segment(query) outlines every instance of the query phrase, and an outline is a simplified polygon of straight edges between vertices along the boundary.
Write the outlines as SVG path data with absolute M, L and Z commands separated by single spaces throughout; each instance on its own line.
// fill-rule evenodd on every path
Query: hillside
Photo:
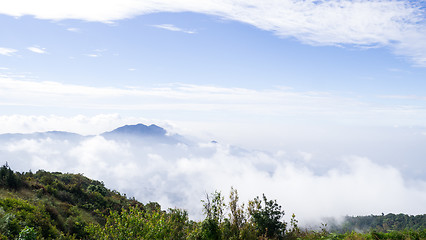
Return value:
M 35 173 L 15 173 L 6 164 L 0 168 L 0 239 L 11 239 L 16 238 L 25 227 L 30 227 L 35 229 L 39 236 L 47 239 L 64 238 L 86 238 L 88 234 L 85 228 L 89 223 L 104 223 L 104 219 L 103 215 L 109 213 L 110 210 L 115 211 L 120 211 L 131 206 L 138 206 L 143 207 L 143 205 L 135 200 L 129 199 L 117 192 L 107 189 L 102 182 L 89 179 L 79 174 L 72 174 L 52 173 L 40 170 Z
M 373 230 L 382 232 L 393 231 L 399 231 L 407 229 L 418 230 L 426 229 L 426 214 L 414 216 L 400 213 L 401 214 L 394 214 L 390 213 L 388 214 L 364 216 L 345 216 L 343 223 L 337 224 L 329 221 L 329 227 L 330 231 L 344 233 L 344 232 L 357 231 L 367 232 Z

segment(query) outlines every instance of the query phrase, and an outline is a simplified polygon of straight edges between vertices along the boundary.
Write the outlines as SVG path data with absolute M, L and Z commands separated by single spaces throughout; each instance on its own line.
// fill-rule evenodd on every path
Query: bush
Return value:
M 284 211 L 281 210 L 281 206 L 274 200 L 267 200 L 266 196 L 263 193 L 263 205 L 261 200 L 258 196 L 252 201 L 249 202 L 249 212 L 256 229 L 262 237 L 263 236 L 274 239 L 282 239 L 284 236 L 286 228 L 286 223 L 282 219 L 284 215 Z
M 11 190 L 18 190 L 23 184 L 23 182 L 20 175 L 15 174 L 10 168 L 7 163 L 1 167 L 0 168 L 0 186 Z
M 19 232 L 18 240 L 36 240 L 37 238 L 37 232 L 31 227 L 25 226 L 25 228 L 21 230 L 20 234 Z

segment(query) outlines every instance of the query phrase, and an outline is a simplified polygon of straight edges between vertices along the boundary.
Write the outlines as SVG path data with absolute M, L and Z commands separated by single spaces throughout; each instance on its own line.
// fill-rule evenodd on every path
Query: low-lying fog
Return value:
M 396 154 L 406 147 L 418 148 L 426 142 L 425 136 L 413 134 L 413 129 L 400 130 L 393 136 L 406 137 L 400 140 L 388 138 L 379 134 L 370 134 L 370 142 L 351 148 L 346 138 L 333 146 L 319 143 L 315 148 L 307 141 L 305 151 L 302 145 L 296 146 L 297 141 L 277 151 L 266 151 L 247 149 L 220 142 L 189 139 L 182 135 L 166 134 L 160 131 L 149 136 L 143 133 L 103 134 L 88 136 L 59 132 L 32 134 L 0 134 L 0 157 L 16 171 L 40 170 L 81 173 L 88 177 L 103 181 L 108 188 L 117 190 L 144 203 L 151 201 L 158 201 L 163 208 L 174 207 L 187 209 L 193 219 L 201 218 L 202 200 L 206 194 L 218 189 L 227 198 L 231 186 L 239 190 L 240 198 L 245 202 L 264 193 L 270 199 L 277 199 L 289 218 L 293 212 L 302 225 L 318 224 L 325 217 L 340 217 L 346 215 L 362 215 L 392 213 L 420 214 L 426 212 L 426 182 L 423 175 L 423 164 L 418 158 L 425 151 L 412 155 L 407 151 L 407 158 L 400 161 L 394 160 L 404 156 Z M 344 154 L 349 149 L 355 153 L 357 149 L 364 155 Z M 367 146 L 380 140 L 384 141 L 382 145 Z M 409 141 L 409 145 L 400 146 L 402 140 Z

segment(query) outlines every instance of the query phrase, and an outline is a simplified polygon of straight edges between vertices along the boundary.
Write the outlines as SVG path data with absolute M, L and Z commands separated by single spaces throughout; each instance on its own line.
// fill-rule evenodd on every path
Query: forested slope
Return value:
M 88 234 L 85 228 L 89 223 L 104 223 L 104 214 L 108 214 L 110 210 L 117 211 L 128 208 L 131 206 L 143 206 L 138 201 L 128 199 L 115 191 L 108 190 L 102 182 L 89 179 L 79 174 L 72 174 L 52 173 L 41 170 L 34 173 L 29 172 L 25 173 L 13 172 L 6 164 L 0 168 L 0 238 L 9 239 L 16 238 L 25 227 L 33 229 L 39 237 L 48 238 L 63 238 L 66 236 L 69 238 L 86 238 Z
M 408 229 L 415 230 L 421 230 L 426 228 L 426 214 L 420 215 L 409 215 L 400 213 L 400 214 L 391 214 L 374 215 L 366 216 L 346 216 L 343 223 L 337 224 L 330 223 L 330 231 L 337 232 L 360 231 L 367 232 L 373 230 L 382 232 L 393 231 L 399 231 Z

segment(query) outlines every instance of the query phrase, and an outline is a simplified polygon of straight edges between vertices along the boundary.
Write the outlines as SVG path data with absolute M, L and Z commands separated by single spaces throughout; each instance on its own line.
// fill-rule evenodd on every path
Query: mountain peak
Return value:
M 167 132 L 166 131 L 166 130 L 154 124 L 148 126 L 140 123 L 139 124 L 133 125 L 127 125 L 117 128 L 113 131 L 104 133 L 105 134 L 121 134 L 143 136 L 165 136 Z

